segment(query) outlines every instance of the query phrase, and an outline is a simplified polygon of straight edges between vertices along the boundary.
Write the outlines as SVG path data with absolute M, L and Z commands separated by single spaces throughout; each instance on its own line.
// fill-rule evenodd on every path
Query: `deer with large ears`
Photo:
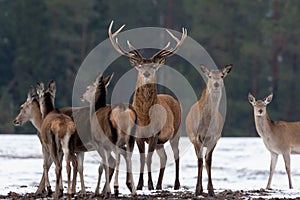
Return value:
M 181 110 L 180 104 L 176 99 L 169 95 L 163 94 L 157 94 L 156 79 L 156 72 L 165 62 L 166 58 L 174 54 L 183 43 L 187 36 L 187 32 L 185 28 L 182 29 L 182 36 L 180 40 L 173 35 L 170 31 L 166 30 L 168 33 L 177 43 L 174 48 L 169 48 L 170 42 L 168 42 L 166 46 L 149 59 L 143 57 L 133 45 L 128 40 L 127 42 L 130 52 L 123 49 L 118 42 L 116 37 L 125 25 L 120 28 L 113 34 L 111 28 L 112 30 L 113 20 L 109 27 L 108 32 L 111 43 L 116 50 L 121 54 L 127 56 L 132 66 L 136 68 L 138 72 L 136 87 L 133 98 L 133 106 L 137 113 L 138 120 L 137 121 L 138 127 L 136 139 L 140 154 L 140 174 L 137 189 L 141 190 L 143 186 L 143 177 L 145 162 L 145 143 L 146 141 L 149 145 L 147 157 L 148 179 L 148 189 L 150 190 L 154 189 L 153 184 L 151 170 L 152 156 L 155 149 L 160 157 L 160 171 L 156 189 L 162 189 L 162 181 L 166 163 L 167 157 L 163 144 L 170 140 L 171 147 L 174 153 L 176 175 L 175 180 L 174 189 L 179 189 L 180 185 L 179 178 L 179 152 L 178 145 L 180 136 Z
M 266 147 L 270 152 L 271 156 L 271 160 L 269 177 L 267 185 L 267 189 L 271 188 L 272 177 L 274 172 L 278 157 L 279 154 L 282 154 L 285 164 L 286 171 L 288 176 L 289 186 L 290 190 L 293 188 L 292 183 L 290 169 L 290 154 L 300 154 L 300 122 L 273 121 L 271 119 L 268 114 L 267 109 L 267 105 L 272 101 L 273 97 L 273 92 L 262 100 L 256 100 L 254 96 L 249 92 L 248 97 L 249 102 L 252 104 L 254 111 L 254 119 L 257 132 L 262 139 Z
M 116 196 L 119 192 L 118 178 L 120 159 L 120 154 L 122 154 L 125 158 L 127 169 L 127 178 L 126 182 L 127 186 L 134 197 L 136 194 L 132 173 L 132 165 L 131 158 L 134 146 L 136 114 L 133 108 L 130 104 L 126 104 L 106 105 L 106 90 L 113 75 L 108 76 L 104 79 L 101 73 L 96 79 L 95 82 L 88 86 L 81 99 L 90 103 L 90 115 L 91 131 L 95 147 L 103 161 L 99 167 L 98 183 L 96 189 L 96 195 L 98 195 L 99 189 L 99 185 L 103 166 L 104 166 L 106 182 L 102 194 L 109 198 L 110 192 L 110 188 L 109 183 L 110 181 L 108 167 L 108 158 L 111 154 L 111 152 L 115 152 L 116 156 L 116 170 L 114 186 Z M 98 110 L 95 110 L 95 98 L 103 100 L 98 102 Z
M 207 187 L 209 196 L 215 196 L 211 177 L 211 173 L 212 155 L 217 142 L 221 136 L 224 120 L 220 112 L 220 104 L 223 93 L 224 84 L 223 80 L 232 69 L 232 65 L 226 65 L 223 69 L 219 70 L 210 70 L 202 64 L 200 68 L 203 73 L 206 77 L 208 79 L 206 87 L 202 93 L 200 100 L 193 105 L 190 110 L 187 116 L 186 121 L 186 129 L 188 136 L 194 147 L 198 161 L 198 177 L 196 187 L 196 195 L 202 194 L 203 190 L 202 183 L 203 155 L 203 148 L 206 148 L 205 160 L 208 177 L 208 185 Z
M 31 87 L 28 92 L 26 101 L 20 106 L 20 111 L 14 121 L 14 126 L 18 126 L 22 125 L 27 122 L 30 121 L 37 130 L 40 141 L 42 144 L 41 133 L 40 135 L 42 120 L 43 122 L 41 111 L 40 112 L 39 100 L 33 87 Z M 77 161 L 78 165 L 72 165 L 77 167 L 73 170 L 72 191 L 73 195 L 76 191 L 76 182 L 77 168 L 79 172 L 80 176 L 81 186 L 81 194 L 85 194 L 85 189 L 83 171 L 83 163 L 84 151 L 82 147 L 82 143 L 76 134 L 74 138 L 75 147 L 74 151 L 75 151 L 77 157 Z M 43 175 L 38 189 L 36 193 L 37 195 L 41 194 L 45 192 L 45 177 L 43 172 Z M 53 160 L 49 159 L 44 161 L 44 168 L 47 173 Z M 49 154 L 44 156 L 45 159 L 50 157 L 49 152 L 45 151 L 44 150 L 44 154 Z M 48 186 L 47 191 L 49 196 L 52 192 L 50 186 Z
M 62 195 L 63 188 L 62 187 L 62 180 L 61 176 L 62 166 L 62 162 L 63 156 L 65 156 L 66 162 L 67 173 L 68 181 L 68 194 L 72 194 L 71 187 L 71 168 L 70 163 L 72 159 L 75 160 L 76 158 L 74 152 L 74 141 L 72 140 L 75 134 L 76 130 L 75 124 L 69 116 L 60 113 L 56 110 L 54 105 L 56 90 L 56 85 L 54 81 L 50 81 L 47 89 L 45 90 L 43 83 L 37 83 L 37 92 L 39 96 L 39 103 L 43 121 L 42 122 L 40 130 L 40 137 L 42 142 L 42 146 L 44 159 L 45 162 L 51 158 L 45 156 L 50 156 L 56 166 L 55 170 L 56 176 L 56 187 L 54 197 L 57 198 Z M 49 182 L 48 173 L 44 167 L 44 173 L 45 177 L 46 187 L 50 186 Z M 44 166 L 46 165 L 44 162 Z M 73 163 L 77 164 L 76 162 Z

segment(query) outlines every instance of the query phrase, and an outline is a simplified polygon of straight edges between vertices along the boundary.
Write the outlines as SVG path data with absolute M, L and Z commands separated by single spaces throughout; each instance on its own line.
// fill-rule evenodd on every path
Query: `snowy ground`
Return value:
M 214 187 L 216 191 L 233 190 L 241 190 L 245 191 L 258 190 L 266 187 L 269 170 L 270 157 L 269 153 L 265 148 L 260 138 L 221 138 L 214 152 L 213 159 L 213 166 L 212 170 Z M 42 161 L 41 146 L 36 135 L 0 135 L 0 195 L 5 195 L 11 191 L 22 194 L 35 191 L 42 175 Z M 300 197 L 300 156 L 291 156 L 291 167 L 294 189 L 288 189 L 288 181 L 282 157 L 279 158 L 273 180 L 272 186 L 273 190 L 263 197 L 268 198 L 276 197 L 281 198 L 286 197 L 291 198 Z M 180 151 L 181 155 L 180 166 L 180 176 L 181 186 L 187 190 L 194 191 L 197 175 L 197 166 L 196 157 L 192 146 L 187 137 L 182 137 L 180 141 Z M 99 156 L 94 152 L 86 153 L 84 165 L 85 183 L 88 191 L 94 192 L 97 179 L 97 170 L 99 162 Z M 163 182 L 163 188 L 168 189 L 172 191 L 174 180 L 174 171 L 173 158 L 169 144 L 166 144 L 168 157 L 168 161 Z M 139 157 L 137 147 L 135 147 L 133 158 L 133 168 L 135 185 L 137 184 L 139 168 Z M 120 170 L 120 192 L 123 194 L 130 194 L 125 185 L 124 159 L 122 159 Z M 159 160 L 155 153 L 152 166 L 154 185 L 156 184 L 159 168 Z M 55 187 L 55 179 L 54 166 L 50 170 L 50 177 L 52 188 Z M 206 172 L 204 171 L 203 184 L 206 189 L 207 179 Z M 138 191 L 138 194 L 148 194 L 146 186 L 143 191 Z M 64 167 L 63 171 L 64 181 L 66 180 L 66 171 Z M 145 176 L 144 183 L 147 183 L 147 176 Z M 104 182 L 104 177 L 102 177 L 102 187 Z M 78 181 L 77 188 L 80 190 Z M 254 193 L 252 197 L 257 197 Z

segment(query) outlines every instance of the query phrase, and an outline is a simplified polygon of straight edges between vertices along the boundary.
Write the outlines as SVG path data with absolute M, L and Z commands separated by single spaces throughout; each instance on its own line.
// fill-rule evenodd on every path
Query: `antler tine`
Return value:
M 120 45 L 118 41 L 118 38 L 116 37 L 121 30 L 125 27 L 125 24 L 120 27 L 117 31 L 112 34 L 112 32 L 113 20 L 112 20 L 109 26 L 108 32 L 111 43 L 116 50 L 121 54 L 134 59 L 140 59 L 141 57 L 141 56 L 137 51 L 136 49 L 133 50 L 133 53 L 131 53 L 123 49 Z M 131 44 L 130 46 L 132 46 L 128 48 L 134 48 Z
M 138 59 L 143 59 L 143 58 L 139 52 L 137 50 L 129 41 L 130 40 L 127 40 L 127 44 L 129 48 L 135 55 Z
M 168 50 L 167 49 L 170 44 L 170 42 L 168 42 L 168 44 L 156 54 L 151 58 L 163 57 L 167 57 L 175 53 L 182 44 L 183 43 L 187 36 L 187 30 L 184 28 L 182 28 L 182 35 L 180 40 L 176 37 L 168 30 L 166 29 L 167 32 L 177 43 L 175 47 Z

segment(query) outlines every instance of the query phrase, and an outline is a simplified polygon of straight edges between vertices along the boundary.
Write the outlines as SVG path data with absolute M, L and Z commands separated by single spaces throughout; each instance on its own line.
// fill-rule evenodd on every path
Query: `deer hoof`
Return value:
M 211 197 L 215 197 L 216 196 L 213 190 L 209 190 L 208 193 L 209 196 Z
M 114 193 L 117 198 L 119 194 L 119 187 L 118 186 L 114 186 Z

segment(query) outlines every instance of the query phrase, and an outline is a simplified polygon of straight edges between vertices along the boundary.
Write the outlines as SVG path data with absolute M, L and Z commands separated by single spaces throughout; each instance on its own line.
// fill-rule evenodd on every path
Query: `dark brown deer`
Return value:
M 114 187 L 115 191 L 115 195 L 118 195 L 118 173 L 120 158 L 120 154 L 123 154 L 125 158 L 127 169 L 127 179 L 126 183 L 132 194 L 134 197 L 136 194 L 132 173 L 132 167 L 131 158 L 135 140 L 134 141 L 135 131 L 136 113 L 130 104 L 106 105 L 106 89 L 112 77 L 112 75 L 103 78 L 102 73 L 96 78 L 95 82 L 88 86 L 81 99 L 90 103 L 90 113 L 91 131 L 95 147 L 104 162 L 100 164 L 100 169 L 104 166 L 106 182 L 102 192 L 105 197 L 109 197 L 111 191 L 109 184 L 110 181 L 108 167 L 108 158 L 111 154 L 111 152 L 115 152 L 116 156 L 116 170 Z M 97 196 L 99 192 L 99 185 L 102 172 L 103 171 L 99 170 L 98 183 L 95 192 Z M 95 112 L 95 98 L 102 99 L 102 103 L 99 101 L 99 108 Z
M 124 25 L 112 34 L 112 30 L 113 20 L 109 27 L 108 32 L 110 40 L 113 46 L 119 53 L 128 57 L 132 66 L 136 68 L 138 72 L 136 87 L 133 99 L 133 106 L 137 113 L 138 118 L 137 123 L 139 127 L 137 132 L 136 139 L 140 154 L 140 160 L 141 164 L 140 169 L 140 175 L 137 189 L 141 190 L 143 186 L 143 177 L 145 162 L 145 142 L 149 143 L 149 147 L 147 157 L 148 179 L 148 189 L 150 190 L 154 189 L 152 180 L 151 169 L 152 156 L 155 149 L 160 157 L 160 171 L 156 189 L 162 189 L 162 181 L 166 163 L 167 157 L 164 147 L 164 143 L 170 141 L 171 146 L 174 153 L 174 157 L 176 165 L 176 173 L 174 189 L 179 189 L 180 185 L 179 176 L 179 152 L 178 145 L 180 136 L 181 110 L 179 102 L 169 95 L 163 94 L 157 94 L 156 79 L 156 72 L 165 62 L 166 58 L 174 54 L 182 44 L 187 36 L 187 31 L 183 28 L 182 36 L 180 40 L 167 30 L 166 30 L 177 43 L 174 48 L 169 48 L 170 42 L 161 50 L 149 59 L 145 58 L 127 41 L 130 52 L 126 51 L 120 46 L 116 37 L 119 32 L 123 29 Z
M 72 139 L 76 131 L 75 124 L 69 116 L 59 113 L 55 108 L 54 103 L 56 90 L 56 86 L 54 81 L 50 81 L 49 85 L 47 90 L 44 89 L 44 83 L 37 83 L 37 92 L 39 96 L 39 103 L 43 121 L 42 122 L 40 130 L 40 136 L 42 143 L 42 147 L 43 151 L 44 161 L 51 159 L 46 156 L 50 156 L 56 166 L 55 170 L 56 176 L 56 187 L 54 195 L 54 198 L 57 198 L 62 195 L 63 188 L 62 187 L 62 180 L 61 176 L 62 166 L 62 162 L 63 156 L 65 156 L 66 162 L 67 173 L 68 181 L 68 194 L 72 195 L 71 186 L 71 170 L 70 161 L 76 159 L 74 152 L 74 142 Z M 44 167 L 44 172 L 46 187 L 50 186 L 49 182 L 48 173 Z M 76 164 L 76 160 L 74 163 Z
M 190 140 L 194 146 L 198 161 L 198 176 L 196 188 L 196 195 L 202 194 L 203 190 L 202 185 L 203 154 L 203 148 L 206 147 L 206 153 L 205 158 L 206 168 L 208 176 L 208 185 L 207 187 L 209 196 L 215 196 L 214 192 L 213 187 L 211 176 L 211 172 L 212 154 L 217 142 L 221 136 L 224 120 L 221 114 L 219 109 L 222 96 L 222 92 L 224 85 L 223 80 L 232 69 L 232 65 L 228 65 L 224 68 L 220 70 L 211 70 L 207 69 L 203 64 L 200 67 L 205 76 L 208 78 L 207 85 L 203 92 L 201 97 L 199 101 L 194 104 L 191 108 L 187 116 L 186 121 L 186 130 Z

